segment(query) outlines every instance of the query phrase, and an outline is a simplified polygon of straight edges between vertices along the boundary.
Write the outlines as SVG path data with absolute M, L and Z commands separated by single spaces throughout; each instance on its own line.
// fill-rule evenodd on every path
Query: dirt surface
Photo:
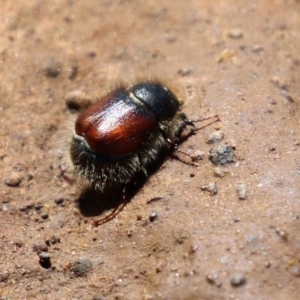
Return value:
M 263 1 L 201 1 L 197 0 L 183 1 L 164 0 L 160 1 L 77 1 L 65 0 L 43 1 L 2 1 L 0 12 L 0 135 L 1 210 L 0 215 L 0 299 L 103 299 L 300 299 L 300 132 L 299 128 L 300 80 L 300 2 L 291 0 Z M 92 227 L 92 219 L 84 215 L 77 205 L 82 188 L 65 169 L 63 156 L 72 133 L 72 123 L 75 115 L 65 104 L 71 99 L 83 101 L 102 95 L 121 81 L 132 83 L 138 78 L 160 78 L 177 91 L 184 102 L 183 110 L 192 118 L 218 114 L 222 121 L 202 130 L 182 144 L 182 149 L 191 153 L 204 151 L 204 158 L 195 168 L 169 157 L 160 168 L 137 192 L 122 212 L 113 220 L 97 228 Z M 235 162 L 221 166 L 214 166 L 208 158 L 208 151 L 215 146 L 236 148 Z

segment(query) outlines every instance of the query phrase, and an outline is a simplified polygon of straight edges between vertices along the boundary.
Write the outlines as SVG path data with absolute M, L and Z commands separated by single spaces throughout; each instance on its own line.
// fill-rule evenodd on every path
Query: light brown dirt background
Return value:
M 0 215 L 0 299 L 270 299 L 299 299 L 300 287 L 300 144 L 299 121 L 300 85 L 300 1 L 232 1 L 167 0 L 133 1 L 58 0 L 50 1 L 0 1 L 0 6 L 0 179 L 1 210 Z M 203 150 L 206 154 L 212 146 L 206 143 L 207 138 L 219 125 L 226 136 L 223 142 L 237 147 L 236 163 L 221 168 L 227 171 L 226 177 L 220 178 L 213 176 L 213 167 L 206 155 L 196 168 L 169 158 L 138 192 L 120 215 L 110 222 L 98 228 L 91 227 L 91 219 L 83 217 L 76 206 L 81 187 L 64 179 L 61 170 L 62 140 L 70 138 L 65 132 L 72 115 L 66 106 L 65 97 L 74 89 L 90 95 L 100 95 L 120 81 L 132 82 L 138 76 L 163 78 L 179 91 L 185 103 L 184 110 L 191 117 L 219 114 L 222 121 L 199 132 L 181 146 L 187 151 Z M 73 263 L 80 258 L 90 260 L 93 268 L 80 278 L 71 273 Z M 43 247 L 47 243 L 52 266 L 48 270 L 40 266 L 36 247 Z M 238 198 L 235 185 L 240 182 L 246 183 L 249 197 L 243 201 Z M 212 196 L 199 188 L 210 182 L 217 182 L 218 194 Z M 247 281 L 241 286 L 233 287 L 229 281 L 240 273 Z M 45 74 L 50 65 L 61 71 L 55 78 Z M 159 215 L 154 223 L 149 222 L 149 215 L 154 211 Z M 158 201 L 146 204 L 152 197 L 163 197 Z M 55 203 L 62 197 L 63 204 Z

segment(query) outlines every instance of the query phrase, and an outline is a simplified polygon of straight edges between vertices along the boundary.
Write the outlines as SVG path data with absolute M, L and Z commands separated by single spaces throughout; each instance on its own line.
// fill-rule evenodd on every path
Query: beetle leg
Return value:
M 215 116 L 211 116 L 194 120 L 186 120 L 184 121 L 185 125 L 189 125 L 195 127 L 195 123 L 201 122 L 213 119 L 212 121 L 208 123 L 203 125 L 203 126 L 191 129 L 193 130 L 191 131 L 197 131 L 211 125 L 212 124 L 218 121 L 220 121 L 220 119 L 218 115 L 213 115 Z
M 122 201 L 120 201 L 118 205 L 114 208 L 112 212 L 110 213 L 105 217 L 99 220 L 97 220 L 93 219 L 93 226 L 96 227 L 97 227 L 112 220 L 113 219 L 121 212 L 128 203 L 130 199 L 126 199 L 126 188 L 129 182 L 126 182 L 122 191 Z

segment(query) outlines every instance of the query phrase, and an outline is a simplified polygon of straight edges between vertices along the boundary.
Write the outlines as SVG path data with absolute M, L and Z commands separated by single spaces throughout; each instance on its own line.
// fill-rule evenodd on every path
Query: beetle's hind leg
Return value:
M 122 193 L 122 200 L 120 200 L 115 208 L 105 217 L 98 220 L 95 220 L 93 217 L 93 223 L 92 223 L 94 227 L 97 227 L 106 223 L 110 221 L 116 217 L 124 208 L 128 203 L 130 200 L 130 198 L 126 198 L 126 189 L 129 182 L 126 182 L 123 188 Z

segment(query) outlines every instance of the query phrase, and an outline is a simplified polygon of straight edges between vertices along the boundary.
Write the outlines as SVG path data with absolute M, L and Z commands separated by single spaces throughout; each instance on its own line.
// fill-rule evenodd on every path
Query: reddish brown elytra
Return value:
M 87 143 L 92 150 L 99 155 L 108 156 L 124 156 L 134 152 L 141 148 L 145 141 L 155 135 L 158 127 L 158 122 L 153 114 L 149 114 L 147 108 L 131 100 L 128 94 L 124 91 L 114 91 L 106 96 L 100 101 L 90 107 L 83 113 L 79 116 L 75 124 L 75 131 L 77 135 L 84 137 Z

